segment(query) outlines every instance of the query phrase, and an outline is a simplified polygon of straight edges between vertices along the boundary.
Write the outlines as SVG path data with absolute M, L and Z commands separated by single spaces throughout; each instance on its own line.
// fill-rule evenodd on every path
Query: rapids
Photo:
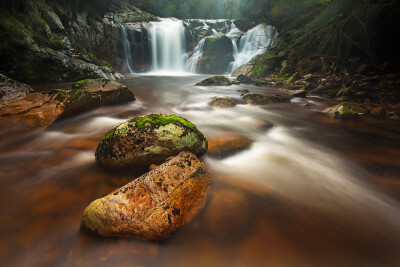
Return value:
M 241 266 L 398 266 L 400 262 L 400 203 L 400 127 L 400 123 L 369 119 L 345 122 L 336 121 L 320 113 L 326 106 L 326 102 L 317 98 L 293 99 L 291 103 L 261 107 L 247 105 L 236 90 L 247 89 L 254 93 L 275 94 L 278 89 L 244 85 L 213 87 L 199 87 L 193 85 L 209 76 L 198 75 L 181 77 L 137 76 L 121 81 L 133 90 L 138 100 L 126 105 L 100 108 L 54 125 L 47 129 L 0 136 L 0 236 L 0 262 L 6 266 Z M 103 134 L 134 115 L 160 112 L 178 114 L 192 121 L 210 139 L 234 135 L 244 136 L 253 141 L 253 145 L 245 151 L 224 159 L 203 158 L 212 173 L 213 187 L 205 209 L 188 225 L 163 242 L 155 243 L 126 238 L 100 238 L 79 232 L 80 219 L 84 208 L 92 201 L 142 175 L 134 171 L 120 174 L 106 172 L 95 165 L 94 151 Z M 207 104 L 212 96 L 231 96 L 240 103 L 235 107 L 227 109 L 213 108 Z M 264 127 L 270 122 L 274 127 Z

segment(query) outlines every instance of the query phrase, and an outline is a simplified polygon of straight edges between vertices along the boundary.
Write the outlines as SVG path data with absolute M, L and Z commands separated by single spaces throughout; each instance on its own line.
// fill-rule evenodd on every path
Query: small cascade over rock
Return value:
M 128 33 L 128 30 L 126 26 L 122 25 L 121 27 L 122 39 L 122 44 L 124 53 L 125 61 L 126 66 L 130 74 L 131 74 L 135 73 L 133 71 L 132 65 L 133 67 L 133 62 L 132 51 Z
M 187 57 L 185 47 L 185 29 L 182 21 L 174 19 L 160 19 L 160 22 L 151 22 L 151 27 L 149 30 L 149 39 L 152 55 L 152 66 L 151 70 L 155 72 L 185 72 L 185 64 Z
M 231 73 L 239 67 L 247 63 L 255 56 L 267 52 L 271 47 L 278 34 L 275 27 L 263 24 L 261 24 L 248 31 L 245 35 L 241 37 L 239 44 L 237 48 L 238 53 L 234 56 L 235 60 L 230 63 L 229 70 L 228 72 Z
M 195 73 L 197 64 L 200 59 L 203 55 L 204 51 L 204 45 L 206 38 L 204 38 L 200 40 L 200 41 L 194 49 L 193 52 L 192 56 L 188 59 L 186 66 L 187 71 L 192 72 L 190 73 Z

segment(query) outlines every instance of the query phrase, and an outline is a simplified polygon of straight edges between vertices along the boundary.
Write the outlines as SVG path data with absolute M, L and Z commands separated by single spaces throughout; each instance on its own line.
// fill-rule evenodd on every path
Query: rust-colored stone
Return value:
M 219 138 L 209 139 L 208 142 L 208 150 L 207 155 L 213 157 L 220 157 L 218 158 L 229 156 L 236 153 L 244 150 L 249 148 L 251 146 L 252 142 L 252 141 L 242 136 L 227 136 L 229 137 Z
M 198 160 L 195 155 L 188 152 L 182 152 L 177 156 L 159 167 L 104 197 L 96 200 L 89 205 L 84 212 L 81 225 L 82 229 L 105 236 L 131 236 L 151 240 L 162 240 L 187 223 L 204 207 L 206 197 L 211 181 L 210 176 L 204 163 Z

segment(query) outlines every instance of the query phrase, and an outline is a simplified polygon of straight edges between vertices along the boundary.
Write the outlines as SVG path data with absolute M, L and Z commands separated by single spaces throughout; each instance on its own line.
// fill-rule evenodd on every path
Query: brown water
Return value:
M 236 89 L 248 89 L 252 92 L 273 93 L 277 90 L 245 85 L 226 87 L 198 87 L 192 86 L 206 76 L 170 77 L 141 76 L 122 81 L 133 89 L 138 100 L 127 105 L 101 108 L 54 125 L 47 129 L 0 136 L 0 265 L 5 266 L 400 266 L 400 122 L 372 119 L 347 122 L 336 121 L 320 113 L 326 104 L 320 99 L 293 99 L 292 103 L 258 107 L 245 105 Z M 213 176 L 212 192 L 205 209 L 189 224 L 162 243 L 141 241 L 131 238 L 100 238 L 79 232 L 80 219 L 84 208 L 92 201 L 141 175 L 134 172 L 116 175 L 99 170 L 94 163 L 94 151 L 99 141 L 106 132 L 132 116 L 151 112 L 164 112 L 182 115 L 196 124 L 208 138 L 237 134 L 250 138 L 254 143 L 251 148 L 237 155 L 221 160 L 203 157 Z M 231 109 L 215 109 L 206 105 L 210 98 L 218 95 L 229 95 L 240 101 L 239 105 Z M 275 126 L 270 129 L 263 126 L 266 120 Z

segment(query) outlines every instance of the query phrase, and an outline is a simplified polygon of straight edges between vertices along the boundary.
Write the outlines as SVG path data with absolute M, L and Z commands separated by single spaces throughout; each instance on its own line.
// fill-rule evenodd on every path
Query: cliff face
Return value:
M 143 23 L 156 19 L 151 15 L 141 11 L 132 5 L 130 1 L 117 1 L 113 0 L 95 1 L 79 1 L 41 0 L 37 1 L 26 0 L 10 2 L 6 1 L 0 4 L 0 72 L 15 79 L 30 83 L 75 81 L 81 79 L 101 77 L 115 79 L 122 76 L 114 70 L 124 70 L 123 57 L 123 48 L 121 42 L 121 23 L 140 22 L 133 26 L 129 33 L 130 42 L 134 44 L 138 43 L 142 45 L 145 40 L 142 33 Z M 140 52 L 139 48 L 134 50 Z

